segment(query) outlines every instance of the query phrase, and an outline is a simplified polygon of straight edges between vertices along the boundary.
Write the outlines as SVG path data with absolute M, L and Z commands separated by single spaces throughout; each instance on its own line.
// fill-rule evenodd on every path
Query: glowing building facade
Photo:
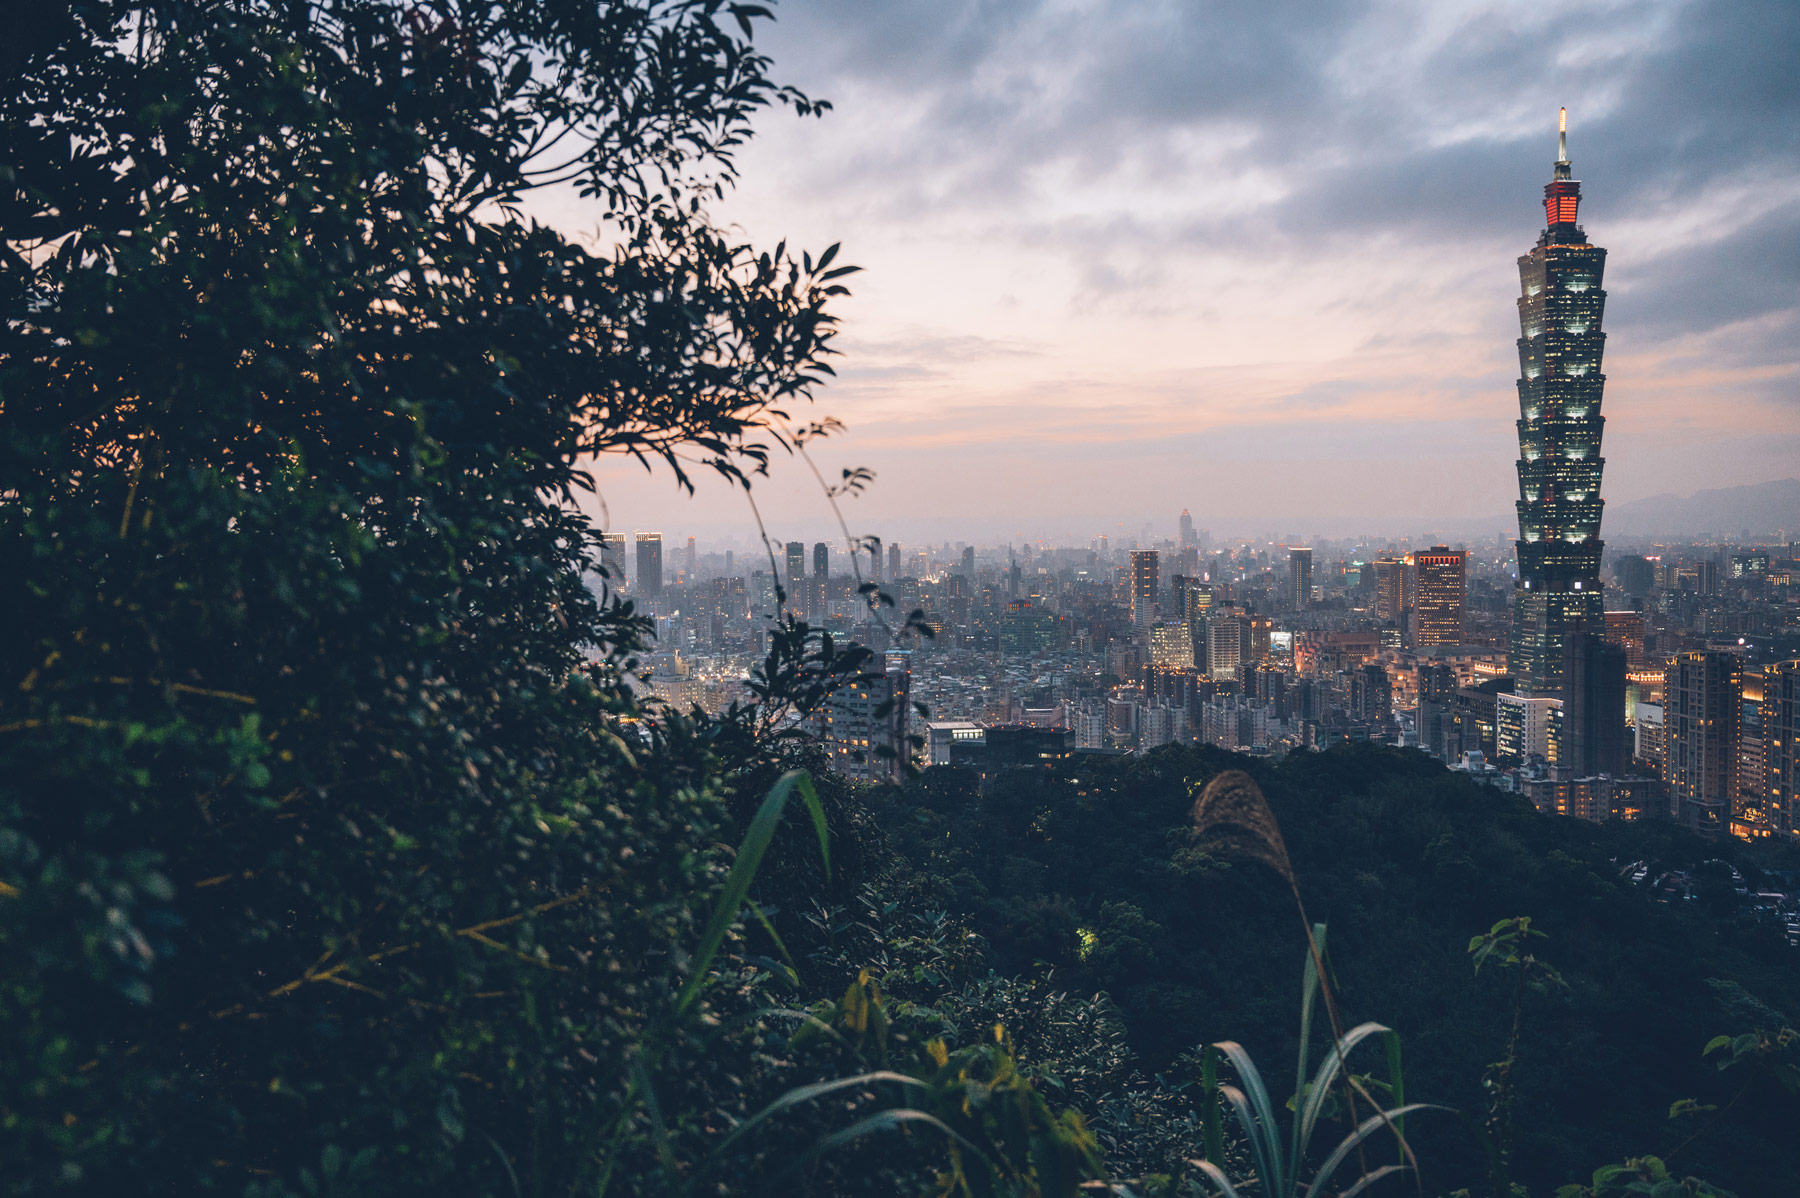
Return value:
M 1600 539 L 1603 418 L 1601 414 L 1605 250 L 1591 244 L 1577 222 L 1580 191 L 1567 156 L 1565 113 L 1553 179 L 1545 188 L 1546 226 L 1535 248 L 1518 260 L 1522 291 L 1518 303 L 1521 323 L 1518 433 L 1520 441 L 1517 558 L 1519 568 L 1509 662 L 1521 695 L 1560 696 L 1564 682 L 1564 633 L 1582 628 L 1602 629 L 1604 616 L 1599 573 L 1603 545 Z

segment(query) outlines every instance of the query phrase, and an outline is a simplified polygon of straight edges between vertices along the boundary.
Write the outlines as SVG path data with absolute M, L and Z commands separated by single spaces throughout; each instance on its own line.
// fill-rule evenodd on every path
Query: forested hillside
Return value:
M 1743 1083 L 1700 1055 L 1713 1035 L 1779 1027 L 1800 1011 L 1800 964 L 1776 929 L 1739 920 L 1727 873 L 1712 866 L 1713 889 L 1679 906 L 1660 904 L 1619 874 L 1632 861 L 1696 866 L 1713 857 L 1736 863 L 1753 885 L 1759 868 L 1794 868 L 1792 856 L 1697 840 L 1663 824 L 1599 825 L 1539 815 L 1524 801 L 1471 783 L 1414 753 L 1362 747 L 1259 764 L 1216 751 L 1170 748 L 1139 759 L 1093 759 L 1055 772 L 1021 771 L 999 777 L 984 797 L 970 773 L 934 768 L 902 790 L 870 798 L 919 895 L 969 918 L 992 946 L 994 966 L 1004 974 L 1053 975 L 1060 987 L 1110 995 L 1146 1068 L 1180 1078 L 1184 1056 L 1205 1040 L 1240 1039 L 1264 1062 L 1292 1057 L 1301 926 L 1286 884 L 1264 865 L 1214 855 L 1190 824 L 1195 788 L 1223 768 L 1250 767 L 1279 818 L 1308 917 L 1329 925 L 1331 962 L 1348 1022 L 1372 1018 L 1403 1033 L 1408 1097 L 1484 1112 L 1483 1069 L 1504 1054 L 1513 994 L 1508 979 L 1471 969 L 1468 942 L 1499 920 L 1524 915 L 1549 936 L 1532 950 L 1562 972 L 1567 992 L 1527 996 L 1517 1071 L 1518 1178 L 1537 1191 L 1585 1177 L 1598 1163 L 1687 1145 L 1670 1164 L 1749 1194 L 1778 1194 L 1800 1170 L 1800 1141 L 1788 1132 L 1800 1108 L 1772 1082 L 1756 1082 L 1723 1119 L 1667 1117 L 1678 1098 L 1726 1106 Z M 1470 1184 L 1476 1156 L 1455 1120 L 1424 1118 L 1411 1125 L 1433 1185 Z

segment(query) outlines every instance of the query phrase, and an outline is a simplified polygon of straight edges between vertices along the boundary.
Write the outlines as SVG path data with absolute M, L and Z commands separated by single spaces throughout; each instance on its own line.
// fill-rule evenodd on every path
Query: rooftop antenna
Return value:
M 1567 109 L 1564 107 L 1559 110 L 1559 146 L 1558 163 L 1565 163 L 1569 161 L 1567 150 Z

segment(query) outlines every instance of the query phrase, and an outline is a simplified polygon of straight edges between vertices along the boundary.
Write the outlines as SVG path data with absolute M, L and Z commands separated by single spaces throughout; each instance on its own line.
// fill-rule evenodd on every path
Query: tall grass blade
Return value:
M 1297 1144 L 1303 1145 L 1309 1142 L 1324 1103 L 1348 1056 L 1360 1043 L 1372 1036 L 1380 1034 L 1392 1034 L 1389 1028 L 1370 1022 L 1361 1025 L 1347 1033 L 1342 1041 L 1331 1048 L 1320 1065 L 1297 1115 L 1296 1124 L 1302 1133 L 1297 1138 Z
M 1298 1057 L 1294 1093 L 1295 1117 L 1290 1158 L 1294 1170 L 1300 1169 L 1304 1145 L 1310 1137 L 1311 1129 L 1310 1122 L 1305 1122 L 1305 1135 L 1302 1134 L 1303 1121 L 1299 1116 L 1305 1106 L 1313 1105 L 1306 1090 L 1306 1083 L 1309 1066 L 1311 1026 L 1315 999 L 1321 981 L 1317 966 L 1325 951 L 1326 925 L 1318 922 L 1312 926 L 1312 936 L 1303 965 L 1302 997 Z
M 1280 1147 L 1277 1128 L 1271 1123 L 1263 1123 L 1252 1110 L 1251 1102 L 1240 1088 L 1229 1085 L 1221 1085 L 1220 1092 L 1227 1103 L 1232 1107 L 1251 1150 L 1254 1168 L 1264 1193 L 1276 1198 L 1286 1198 L 1286 1192 L 1282 1185 Z
M 678 997 L 671 1015 L 679 1021 L 693 1006 L 710 975 L 711 965 L 744 904 L 750 887 L 778 828 L 789 797 L 798 789 L 810 810 L 829 871 L 828 834 L 824 812 L 808 774 L 800 769 L 785 773 L 773 786 L 750 824 L 694 956 L 689 977 Z
M 1389 1099 L 1395 1107 L 1403 1107 L 1405 1103 L 1403 1078 L 1401 1041 L 1398 1033 L 1390 1030 L 1384 1034 L 1387 1064 L 1388 1082 L 1390 1089 Z M 1404 1115 L 1395 1119 L 1395 1130 L 1397 1135 L 1404 1138 Z M 1400 1162 L 1405 1164 L 1405 1147 L 1402 1143 Z
M 672 1139 L 643 1061 L 641 1054 L 633 1053 L 630 1059 L 631 1085 L 642 1098 L 646 1111 L 650 1118 L 658 1160 L 671 1183 L 677 1179 L 679 1171 L 674 1152 Z
M 820 1140 L 791 1166 L 785 1173 L 795 1172 L 828 1153 L 873 1133 L 901 1129 L 910 1124 L 921 1124 L 942 1132 L 947 1138 L 978 1159 L 989 1172 L 993 1172 L 992 1162 L 979 1147 L 938 1118 L 926 1112 L 912 1108 L 902 1108 L 879 1112 L 864 1118 Z
M 1380 1129 L 1394 1126 L 1394 1121 L 1410 1111 L 1421 1110 L 1451 1110 L 1445 1107 L 1422 1103 L 1403 1106 L 1379 1112 L 1365 1120 L 1346 1136 L 1321 1165 L 1312 1182 L 1311 1188 L 1314 1193 L 1326 1193 L 1326 1185 L 1330 1178 L 1356 1148 L 1360 1144 Z M 1391 1169 L 1397 1166 L 1383 1166 L 1382 1169 Z
M 795 974 L 795 980 L 798 980 L 797 969 L 794 959 L 777 931 L 760 906 L 754 900 L 746 899 L 746 906 L 756 920 L 770 938 L 790 972 Z
M 785 1110 L 841 1090 L 884 1082 L 920 1088 L 928 1088 L 925 1083 L 907 1075 L 891 1071 L 879 1070 L 793 1088 L 784 1093 L 737 1127 L 719 1145 L 720 1152 L 755 1128 Z
M 1220 1167 L 1209 1160 L 1190 1160 L 1188 1163 L 1196 1167 L 1215 1187 L 1218 1194 L 1225 1198 L 1241 1198 L 1240 1193 Z
M 1387 1176 L 1404 1171 L 1405 1165 L 1387 1165 L 1370 1171 L 1342 1193 L 1338 1198 L 1351 1198 L 1363 1192 L 1378 1181 Z
M 1208 1044 L 1202 1054 L 1202 1120 L 1204 1156 L 1207 1161 L 1222 1166 L 1224 1162 L 1223 1136 L 1218 1077 L 1218 1052 L 1214 1045 Z

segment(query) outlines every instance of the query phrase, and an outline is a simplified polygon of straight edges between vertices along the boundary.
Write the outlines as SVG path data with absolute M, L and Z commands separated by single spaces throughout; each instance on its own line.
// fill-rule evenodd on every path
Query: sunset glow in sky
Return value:
M 911 541 L 1171 533 L 1181 507 L 1216 532 L 1331 533 L 1469 522 L 1494 533 L 1508 526 L 1514 489 L 1517 258 L 1535 243 L 1563 104 L 1587 233 L 1608 250 L 1606 498 L 1613 501 L 1800 475 L 1800 5 L 1784 0 L 1452 4 L 1434 0 L 1239 5 L 1172 0 L 786 0 L 758 35 L 783 79 L 836 106 L 822 122 L 769 112 L 741 158 L 743 185 L 719 212 L 759 244 L 843 245 L 842 260 L 864 266 L 842 308 L 840 378 L 816 404 L 851 430 L 817 449 L 823 469 L 866 464 L 878 474 L 872 492 L 847 504 L 853 530 Z M 599 472 L 613 527 L 748 542 L 753 527 L 743 499 L 717 484 L 686 501 L 667 477 L 615 462 Z M 835 525 L 803 465 L 784 461 L 758 495 L 777 538 L 825 538 Z M 584 224 L 573 199 L 543 212 L 571 232 Z

